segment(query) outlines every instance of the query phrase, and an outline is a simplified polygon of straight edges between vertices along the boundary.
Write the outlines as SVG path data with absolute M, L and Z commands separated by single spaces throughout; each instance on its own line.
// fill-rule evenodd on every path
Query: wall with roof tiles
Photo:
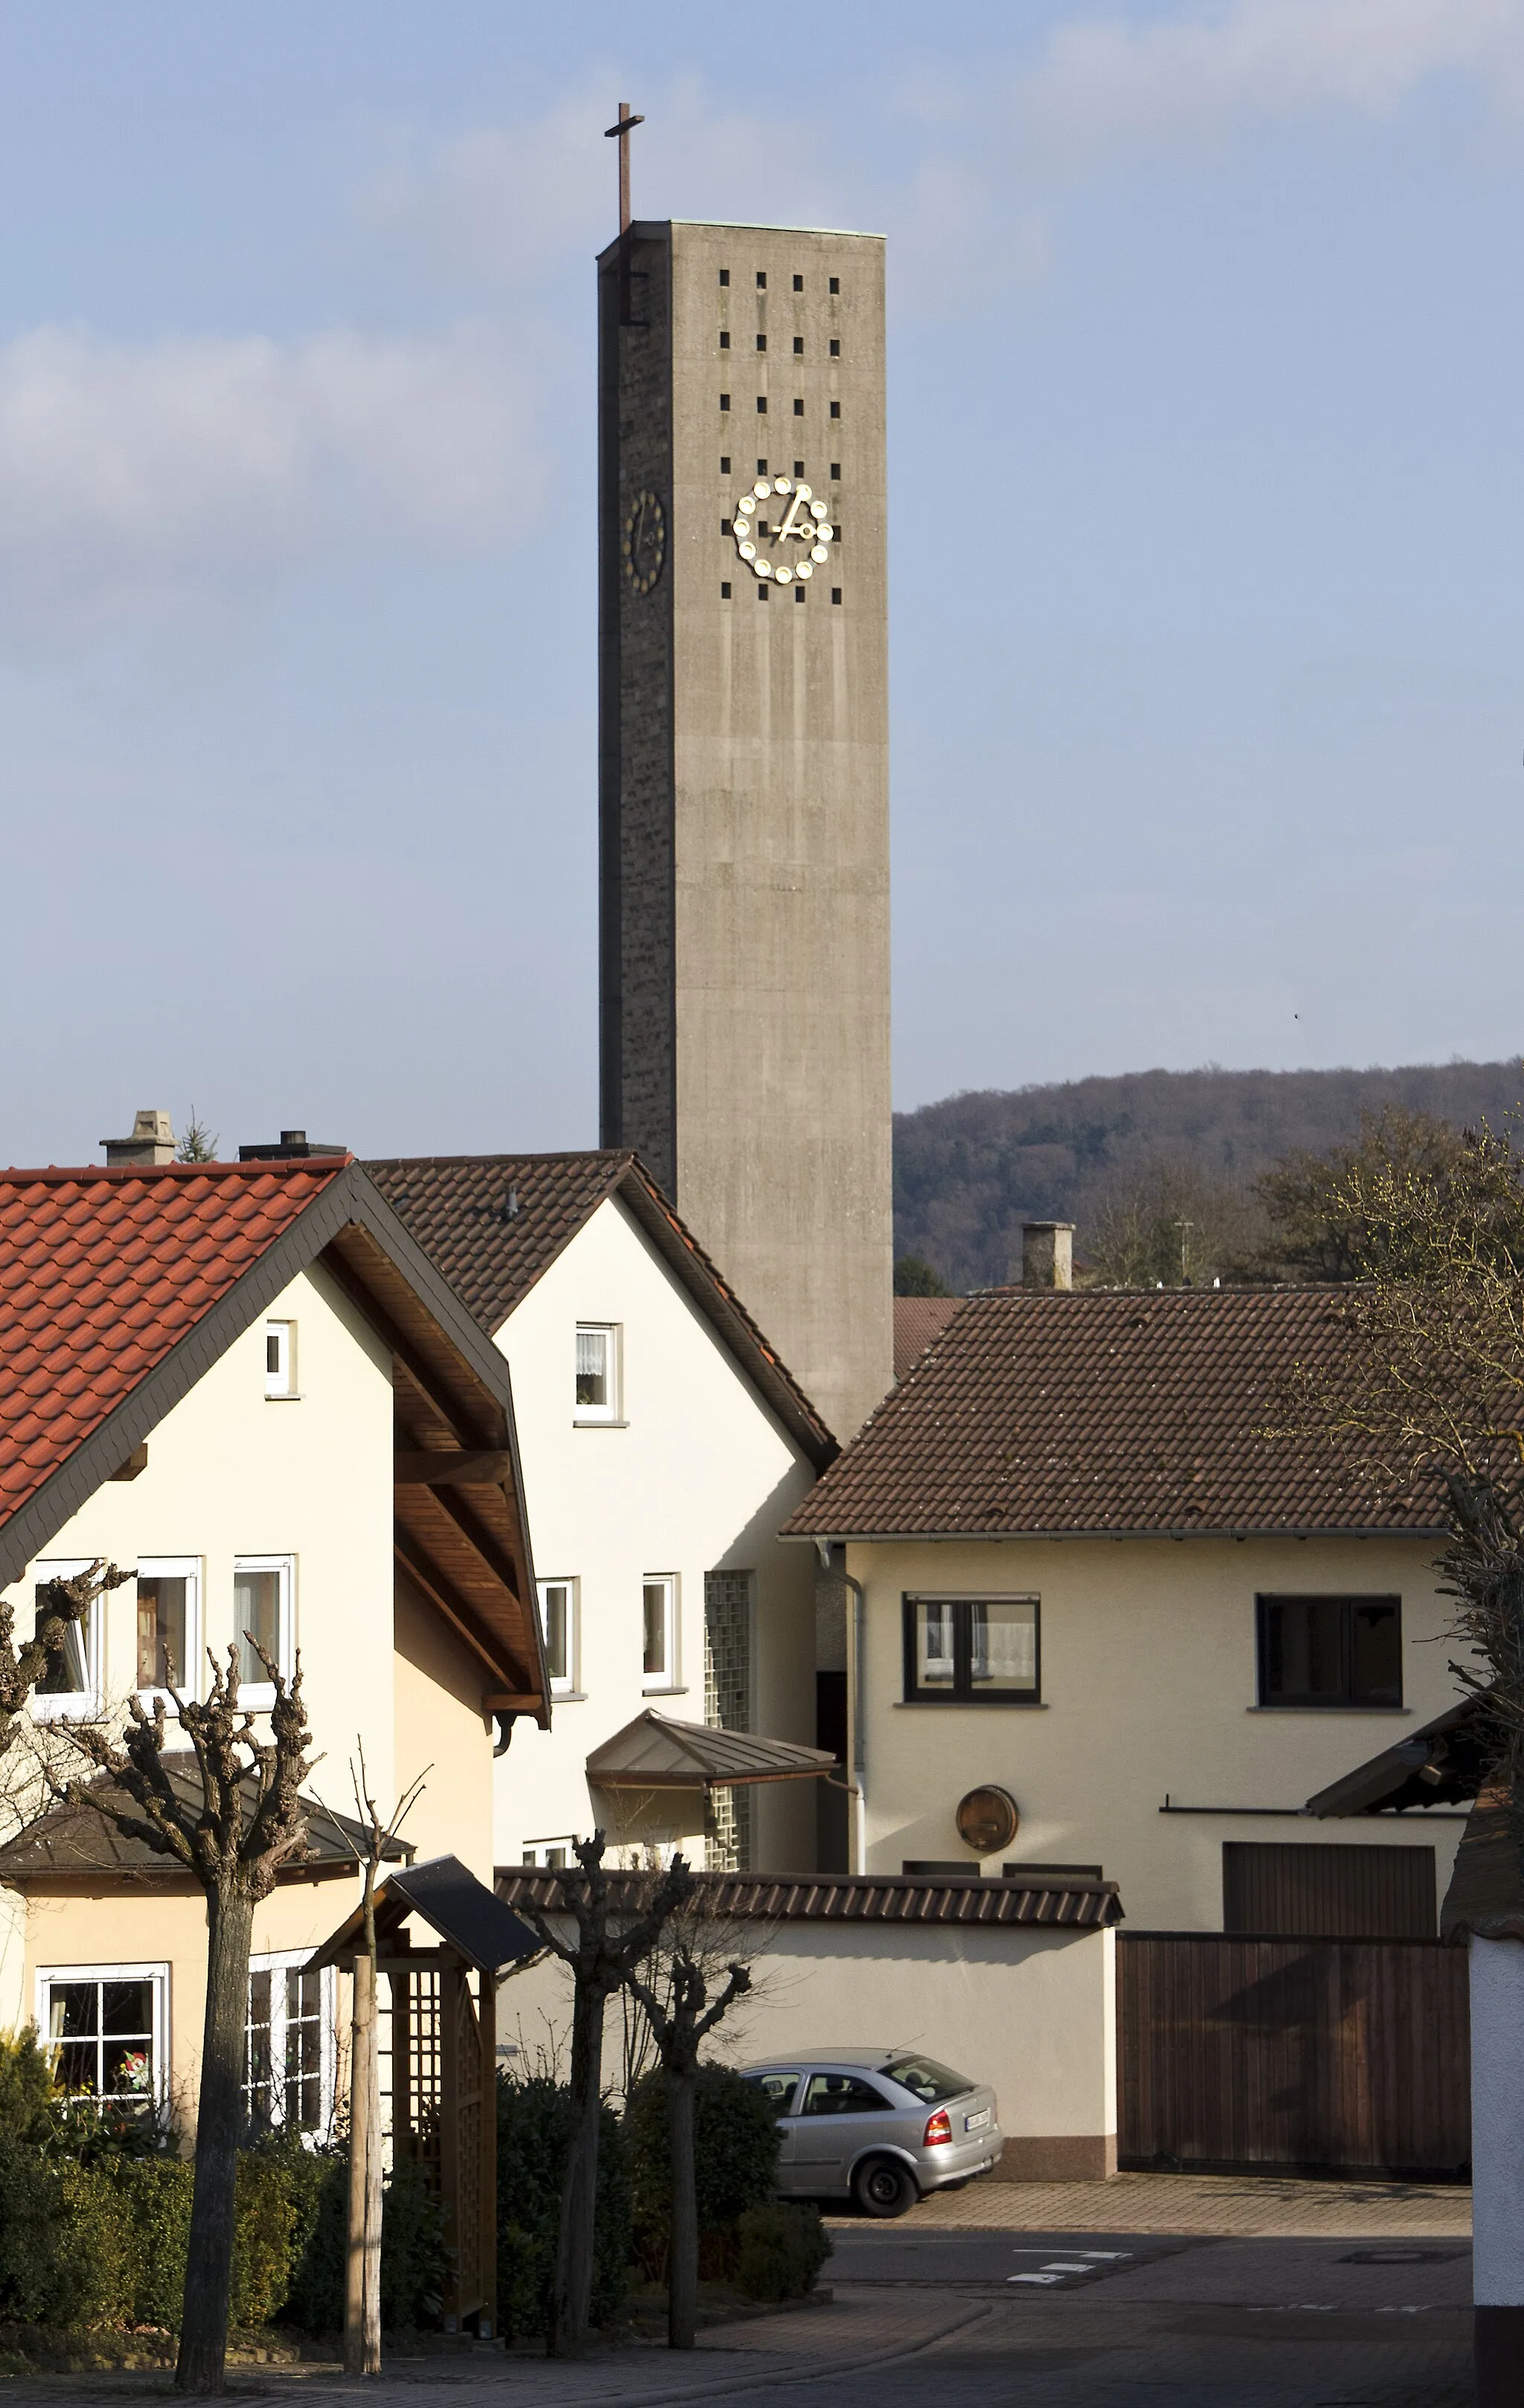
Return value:
M 648 1707 L 695 1724 L 705 1721 L 705 1574 L 720 1570 L 753 1573 L 753 1726 L 760 1734 L 814 1743 L 813 1554 L 775 1535 L 813 1475 L 617 1199 L 600 1205 L 506 1323 L 496 1340 L 510 1360 L 535 1565 L 540 1581 L 576 1581 L 582 1619 L 572 1698 L 554 1701 L 550 1734 L 520 1723 L 496 1773 L 497 1860 L 517 1864 L 526 1850 L 588 1831 L 595 1815 L 583 1771 L 587 1755 Z M 754 1809 L 754 1856 L 761 1869 L 813 1870 L 814 1784 L 795 1782 L 757 1790 Z M 613 1324 L 620 1331 L 622 1393 L 617 1426 L 579 1426 L 574 1406 L 575 1332 L 579 1321 Z M 668 1691 L 642 1686 L 642 1583 L 663 1573 L 678 1580 L 676 1680 Z M 597 1809 L 614 1830 L 612 1799 Z M 649 1815 L 628 1832 L 631 1839 L 649 1833 Z M 669 1834 L 687 1832 L 691 1813 Z
M 1455 1700 L 1446 1601 L 1437 1595 L 1432 1541 L 1402 1539 L 1247 1540 L 1202 1539 L 853 1544 L 848 1568 L 867 1587 L 865 1670 L 865 1870 L 899 1872 L 906 1861 L 952 1861 L 997 1874 L 1004 1862 L 1098 1864 L 1116 1882 L 1132 1928 L 1222 1928 L 1224 1842 L 1418 1845 L 1434 1850 L 1437 1896 L 1443 1896 L 1462 1823 L 1424 1816 L 1316 1822 L 1280 1813 L 1160 1813 L 1163 1804 L 1294 1810 L 1323 1785 L 1400 1740 Z M 1402 1602 L 1402 1709 L 1261 1709 L 1258 1706 L 1256 1596 L 1259 1594 L 1400 1595 Z M 1041 1613 L 1041 1704 L 904 1703 L 903 1600 L 906 1596 L 1037 1596 Z M 1018 1838 L 999 1855 L 978 1859 L 960 1842 L 954 1818 L 960 1796 L 982 1782 L 1006 1787 L 1022 1814 Z

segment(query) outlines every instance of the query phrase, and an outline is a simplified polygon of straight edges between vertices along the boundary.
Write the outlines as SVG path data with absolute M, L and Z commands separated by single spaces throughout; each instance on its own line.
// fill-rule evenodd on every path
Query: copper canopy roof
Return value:
M 838 1761 L 830 1753 L 784 1741 L 672 1720 L 649 1708 L 590 1754 L 585 1765 L 588 1782 L 605 1788 L 653 1789 L 729 1786 L 814 1776 L 831 1770 Z

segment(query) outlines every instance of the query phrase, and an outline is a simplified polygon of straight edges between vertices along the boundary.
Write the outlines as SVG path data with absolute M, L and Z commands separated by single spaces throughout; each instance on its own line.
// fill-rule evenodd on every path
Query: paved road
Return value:
M 837 2230 L 830 2303 L 710 2330 L 691 2358 L 646 2346 L 602 2353 L 577 2368 L 494 2352 L 391 2362 L 381 2382 L 360 2386 L 327 2369 L 250 2371 L 234 2378 L 238 2395 L 291 2403 L 366 2400 L 372 2408 L 409 2408 L 427 2395 L 463 2394 L 485 2408 L 696 2408 L 716 2401 L 766 2401 L 769 2408 L 1471 2408 L 1469 2250 L 1463 2240 L 1342 2235 L 1335 2239 L 1215 2238 L 1122 2231 L 948 2232 L 912 2222 Z M 70 2376 L 4 2383 L 0 2399 L 21 2408 L 114 2401 L 162 2390 L 162 2378 Z

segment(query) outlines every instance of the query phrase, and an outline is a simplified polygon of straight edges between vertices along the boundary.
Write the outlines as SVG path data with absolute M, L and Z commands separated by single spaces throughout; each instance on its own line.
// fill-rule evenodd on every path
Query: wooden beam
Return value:
M 318 1258 L 418 1386 L 445 1425 L 468 1447 L 485 1435 L 479 1424 L 484 1418 L 492 1425 L 491 1436 L 498 1436 L 503 1416 L 496 1400 L 483 1388 L 470 1403 L 448 1392 L 447 1382 L 424 1359 L 364 1281 L 362 1271 L 332 1242 Z M 478 1386 L 473 1375 L 467 1374 L 473 1387 Z M 465 1426 L 476 1421 L 478 1427 Z
M 406 1532 L 394 1529 L 394 1547 L 396 1557 L 410 1578 L 470 1649 L 500 1680 L 504 1668 L 502 1660 L 467 1617 L 467 1610 L 448 1593 L 447 1578 L 423 1555 Z
M 499 1690 L 486 1693 L 482 1699 L 482 1711 L 488 1713 L 503 1711 L 521 1712 L 537 1712 L 542 1700 L 530 1693 Z
M 522 1606 L 525 1584 L 522 1569 L 512 1552 L 504 1546 L 470 1509 L 446 1488 L 430 1490 L 435 1505 L 447 1516 L 455 1533 L 465 1541 L 484 1567 Z
M 511 1478 L 511 1458 L 507 1449 L 480 1449 L 451 1452 L 398 1452 L 395 1457 L 394 1479 L 397 1485 L 432 1487 L 441 1485 L 499 1487 Z

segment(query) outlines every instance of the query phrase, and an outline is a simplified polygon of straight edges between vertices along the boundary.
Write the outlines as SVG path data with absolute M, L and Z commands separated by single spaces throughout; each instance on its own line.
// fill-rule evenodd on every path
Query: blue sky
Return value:
M 1524 1045 L 1517 898 L 1524 867 L 1524 679 L 1519 572 L 1524 0 L 1228 0 L 1220 6 L 775 7 L 767 11 L 345 0 L 0 4 L 0 796 L 8 868 L 1 970 L 10 1158 L 83 1160 L 142 1103 L 199 1111 L 230 1146 L 294 1122 L 374 1153 L 596 1142 L 593 253 L 611 229 L 613 103 L 644 109 L 634 170 L 640 212 L 870 226 L 889 236 L 897 1100 L 1160 1064 L 1291 1065 L 1501 1056 Z

